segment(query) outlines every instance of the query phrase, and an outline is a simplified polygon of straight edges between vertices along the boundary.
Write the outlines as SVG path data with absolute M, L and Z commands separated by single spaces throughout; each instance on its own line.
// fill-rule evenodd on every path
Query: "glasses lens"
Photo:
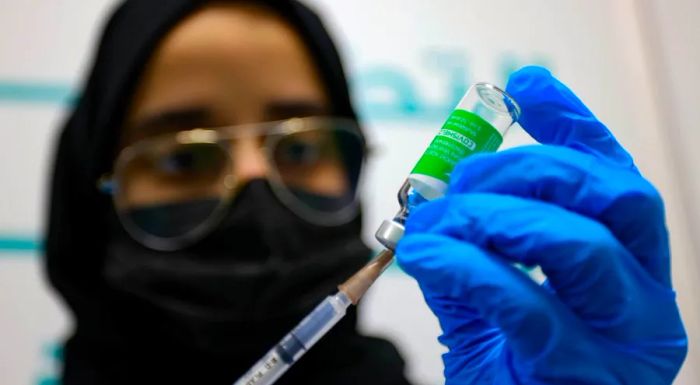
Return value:
M 292 209 L 299 208 L 306 213 L 313 215 L 321 222 L 333 222 L 338 215 L 354 207 L 357 188 L 364 157 L 365 148 L 364 141 L 356 125 L 349 121 L 329 119 L 307 120 L 308 126 L 303 129 L 278 138 L 273 149 L 273 162 L 280 179 L 282 198 L 290 203 Z
M 231 163 L 225 149 L 215 143 L 161 143 L 156 146 L 151 146 L 130 152 L 119 171 L 119 183 L 117 197 L 117 208 L 124 221 L 137 232 L 152 238 L 167 240 L 178 239 L 196 234 L 219 210 L 228 194 L 225 181 Z

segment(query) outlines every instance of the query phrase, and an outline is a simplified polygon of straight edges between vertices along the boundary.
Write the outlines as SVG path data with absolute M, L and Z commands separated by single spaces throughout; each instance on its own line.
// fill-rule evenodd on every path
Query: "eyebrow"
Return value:
M 182 129 L 188 129 L 200 126 L 207 126 L 211 124 L 213 119 L 213 114 L 211 110 L 203 106 L 187 106 L 182 107 L 167 109 L 154 113 L 143 118 L 139 119 L 128 128 L 129 135 L 133 137 L 141 137 L 170 132 Z
M 327 115 L 330 111 L 326 105 L 317 102 L 309 101 L 275 101 L 267 104 L 264 111 L 264 119 L 269 121 L 280 120 L 296 117 L 303 117 L 319 115 Z
M 214 115 L 213 111 L 207 106 L 190 106 L 176 107 L 162 110 L 138 119 L 127 127 L 127 141 L 132 142 L 150 136 L 199 127 L 215 126 Z M 324 104 L 312 101 L 294 101 L 275 101 L 267 103 L 265 107 L 263 121 L 283 120 L 295 117 L 303 117 L 329 114 L 329 108 Z

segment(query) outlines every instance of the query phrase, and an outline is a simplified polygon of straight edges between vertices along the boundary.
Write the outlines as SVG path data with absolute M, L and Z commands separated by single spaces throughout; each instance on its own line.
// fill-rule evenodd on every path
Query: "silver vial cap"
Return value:
M 398 241 L 403 237 L 404 231 L 404 227 L 403 225 L 391 220 L 384 220 L 375 234 L 375 238 L 384 246 L 390 250 L 395 251 Z

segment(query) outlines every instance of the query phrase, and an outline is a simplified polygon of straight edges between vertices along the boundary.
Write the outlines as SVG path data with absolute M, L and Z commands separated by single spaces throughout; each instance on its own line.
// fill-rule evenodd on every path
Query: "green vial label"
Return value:
M 490 124 L 479 116 L 469 111 L 457 109 L 453 111 L 427 149 L 415 166 L 411 173 L 431 176 L 445 182 L 449 182 L 449 176 L 456 164 L 462 159 L 476 152 L 491 152 L 497 150 L 503 140 L 499 132 Z

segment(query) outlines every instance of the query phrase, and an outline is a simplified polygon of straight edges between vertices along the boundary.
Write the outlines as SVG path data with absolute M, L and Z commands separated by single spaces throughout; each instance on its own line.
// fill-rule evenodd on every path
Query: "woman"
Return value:
M 65 347 L 63 384 L 188 383 L 229 385 L 336 285 L 369 260 L 370 251 L 361 241 L 355 189 L 365 147 L 349 98 L 344 74 L 334 46 L 317 17 L 302 5 L 289 1 L 208 2 L 188 0 L 167 1 L 126 1 L 113 14 L 104 31 L 90 76 L 77 106 L 61 133 L 53 180 L 47 246 L 48 277 L 74 313 L 75 328 Z M 402 359 L 390 342 L 360 335 L 356 330 L 356 313 L 351 313 L 279 383 L 360 383 L 405 384 Z

